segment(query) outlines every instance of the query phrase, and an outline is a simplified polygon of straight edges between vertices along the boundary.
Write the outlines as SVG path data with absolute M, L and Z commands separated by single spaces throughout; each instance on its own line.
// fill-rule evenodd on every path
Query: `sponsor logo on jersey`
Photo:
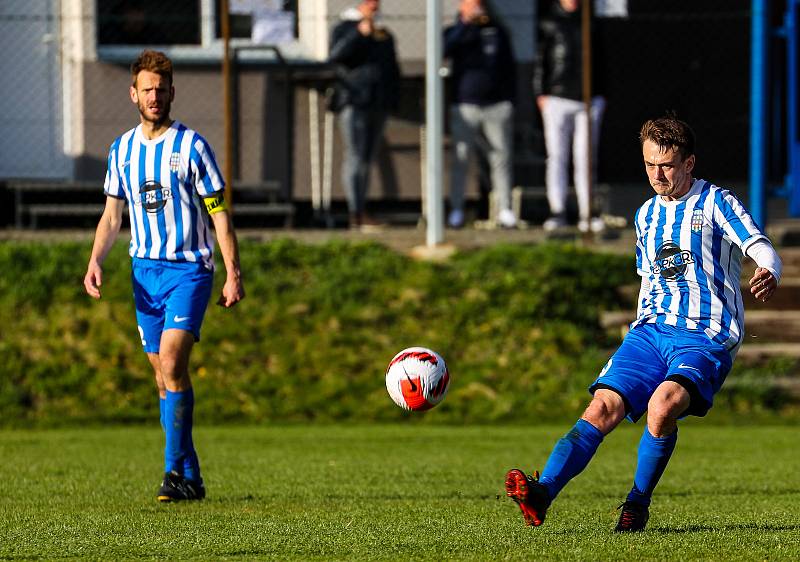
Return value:
M 666 241 L 658 249 L 656 253 L 657 256 L 651 268 L 652 273 L 671 280 L 683 277 L 689 264 L 695 263 L 694 257 L 690 251 L 684 250 L 671 241 Z
M 168 200 L 172 199 L 172 189 L 169 187 L 165 187 L 153 180 L 147 180 L 140 188 L 139 199 L 136 204 L 142 206 L 146 212 L 154 214 L 161 212 L 165 206 Z
M 704 221 L 704 215 L 702 209 L 695 209 L 692 214 L 691 221 L 691 231 L 694 233 L 698 233 L 702 232 Z
M 170 157 L 170 161 L 169 166 L 172 172 L 176 173 L 180 170 L 180 166 L 181 160 L 179 152 L 173 152 Z

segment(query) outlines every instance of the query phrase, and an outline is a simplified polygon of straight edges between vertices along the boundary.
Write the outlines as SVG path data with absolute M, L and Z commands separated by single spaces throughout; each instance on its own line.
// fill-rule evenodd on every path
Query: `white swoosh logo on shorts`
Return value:
M 677 367 L 680 369 L 688 369 L 693 370 L 698 372 L 702 372 L 697 368 L 693 366 L 687 365 L 683 363 L 682 363 Z
M 175 315 L 173 319 L 174 322 L 179 323 L 183 322 L 191 317 L 188 316 L 182 317 Z

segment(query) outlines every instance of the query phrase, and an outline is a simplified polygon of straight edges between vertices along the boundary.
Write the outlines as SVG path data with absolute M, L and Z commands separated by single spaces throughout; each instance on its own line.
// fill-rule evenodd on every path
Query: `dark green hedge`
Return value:
M 191 369 L 198 400 L 195 413 L 199 423 L 280 421 L 391 420 L 406 416 L 386 395 L 383 377 L 388 360 L 400 349 L 413 345 L 429 346 L 444 355 L 453 377 L 449 396 L 433 415 L 415 416 L 423 420 L 463 423 L 498 421 L 543 421 L 575 416 L 587 400 L 586 388 L 618 342 L 609 341 L 597 323 L 600 311 L 630 306 L 620 301 L 616 287 L 636 280 L 632 257 L 597 253 L 571 245 L 501 246 L 460 254 L 443 264 L 415 261 L 375 243 L 332 242 L 319 246 L 283 240 L 267 243 L 242 243 L 242 259 L 248 297 L 231 311 L 210 305 L 200 341 L 193 351 Z M 91 245 L 78 243 L 40 244 L 0 243 L 0 351 L 4 360 L 0 366 L 0 424 L 8 426 L 98 422 L 134 422 L 157 419 L 158 404 L 149 365 L 141 349 L 134 317 L 126 246 L 118 242 L 106 262 L 102 301 L 94 301 L 83 293 L 82 279 Z M 216 280 L 219 287 L 225 275 L 220 270 Z

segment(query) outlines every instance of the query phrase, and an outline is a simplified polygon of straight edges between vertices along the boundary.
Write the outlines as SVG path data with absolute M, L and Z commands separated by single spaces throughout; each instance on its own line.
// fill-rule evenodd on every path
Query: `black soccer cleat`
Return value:
M 545 519 L 546 512 L 551 502 L 548 492 L 544 485 L 539 482 L 539 474 L 537 470 L 532 475 L 528 475 L 519 469 L 510 469 L 506 475 L 505 484 L 507 496 L 519 505 L 526 525 L 536 527 L 542 525 Z
M 648 506 L 630 501 L 626 501 L 617 508 L 621 510 L 619 520 L 613 532 L 623 533 L 628 532 L 640 532 L 644 530 L 649 518 L 649 511 Z
M 158 501 L 163 502 L 169 502 L 189 500 L 201 500 L 205 498 L 206 492 L 202 481 L 196 481 L 187 479 L 173 470 L 166 473 L 157 494 Z

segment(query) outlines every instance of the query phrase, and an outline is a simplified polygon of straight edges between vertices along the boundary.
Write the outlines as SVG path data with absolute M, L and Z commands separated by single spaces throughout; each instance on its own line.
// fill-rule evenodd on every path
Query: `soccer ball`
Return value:
M 448 370 L 444 360 L 439 354 L 427 348 L 421 347 L 410 347 L 399 352 L 391 361 L 387 369 L 385 378 L 387 391 L 394 402 L 403 409 L 414 411 L 423 411 L 434 407 L 443 400 L 449 388 L 450 378 Z

